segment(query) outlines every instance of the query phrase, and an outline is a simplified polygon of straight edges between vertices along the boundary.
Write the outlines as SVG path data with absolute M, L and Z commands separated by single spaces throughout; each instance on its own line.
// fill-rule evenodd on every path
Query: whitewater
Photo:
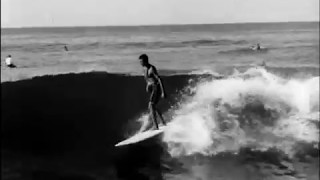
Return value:
M 254 67 L 240 74 L 237 70 L 233 75 L 220 79 L 202 80 L 195 84 L 186 87 L 189 93 L 182 95 L 181 101 L 174 107 L 167 111 L 171 111 L 170 123 L 164 133 L 162 141 L 168 146 L 168 151 L 172 157 L 190 156 L 200 154 L 206 156 L 211 156 L 227 152 L 236 154 L 243 148 L 249 148 L 256 151 L 266 151 L 270 149 L 276 149 L 286 154 L 290 157 L 293 157 L 304 143 L 308 144 L 312 144 L 315 148 L 319 149 L 319 77 L 284 78 L 276 74 L 269 72 L 262 67 Z M 146 113 L 137 120 L 142 123 L 140 131 L 146 128 L 148 119 Z

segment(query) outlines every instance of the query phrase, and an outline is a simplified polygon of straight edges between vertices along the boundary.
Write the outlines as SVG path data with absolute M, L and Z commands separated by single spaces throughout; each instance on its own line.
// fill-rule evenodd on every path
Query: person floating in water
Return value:
M 12 68 L 16 68 L 16 67 L 12 62 L 12 60 L 11 55 L 8 55 L 5 60 L 5 63 L 7 67 Z
M 148 119 L 153 118 L 153 122 L 156 129 L 160 129 L 159 128 L 157 120 L 157 115 L 158 115 L 163 125 L 167 125 L 166 124 L 161 114 L 158 110 L 156 106 L 160 99 L 161 98 L 165 98 L 166 96 L 163 84 L 157 72 L 156 67 L 150 64 L 148 58 L 147 54 L 143 54 L 139 56 L 140 63 L 144 69 L 144 74 L 146 82 L 147 83 L 146 90 L 150 94 L 149 105 L 148 103 L 150 114 Z
M 64 47 L 65 51 L 68 51 L 68 48 L 66 44 Z
M 257 50 L 261 50 L 260 44 L 258 43 L 256 47 Z
M 259 42 L 256 46 L 252 46 L 251 49 L 254 50 L 258 50 L 256 51 L 262 50 L 260 45 Z

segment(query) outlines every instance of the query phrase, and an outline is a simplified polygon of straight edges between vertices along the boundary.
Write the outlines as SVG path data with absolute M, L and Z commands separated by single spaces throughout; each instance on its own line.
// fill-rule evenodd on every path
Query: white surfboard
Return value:
M 136 134 L 133 136 L 127 139 L 116 144 L 115 146 L 122 146 L 130 144 L 133 144 L 147 139 L 157 135 L 163 132 L 165 127 L 163 126 L 158 128 L 160 129 L 158 130 L 149 130 Z

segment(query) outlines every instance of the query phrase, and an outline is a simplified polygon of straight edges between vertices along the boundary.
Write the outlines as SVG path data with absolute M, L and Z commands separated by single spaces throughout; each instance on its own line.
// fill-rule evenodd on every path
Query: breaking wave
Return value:
M 297 152 L 298 146 L 304 143 L 312 144 L 314 148 L 318 149 L 319 137 L 319 77 L 315 77 L 302 79 L 285 79 L 271 73 L 261 68 L 252 68 L 245 72 L 236 74 L 224 79 L 203 81 L 190 88 L 191 95 L 185 98 L 174 111 L 170 125 L 164 134 L 163 140 L 168 146 L 169 153 L 173 156 L 182 156 L 198 154 L 207 155 L 213 155 L 224 152 L 238 153 L 241 148 L 248 148 L 255 150 L 264 151 L 270 149 L 277 149 L 292 157 Z
M 281 151 L 291 156 L 296 153 L 307 154 L 318 152 L 319 132 L 319 77 L 282 78 L 264 69 L 252 68 L 243 73 L 237 72 L 227 77 L 219 76 L 211 71 L 195 71 L 187 74 L 162 76 L 168 95 L 168 100 L 160 102 L 159 108 L 164 114 L 165 119 L 170 122 L 167 130 L 162 137 L 162 141 L 157 141 L 158 137 L 152 138 L 137 144 L 118 149 L 113 145 L 134 133 L 146 127 L 148 97 L 144 89 L 145 83 L 142 76 L 101 73 L 96 72 L 75 74 L 53 75 L 18 81 L 1 83 L 2 97 L 1 119 L 2 131 L 2 139 L 1 143 L 5 167 L 11 169 L 13 173 L 29 172 L 36 173 L 48 172 L 49 178 L 56 170 L 46 170 L 44 165 L 56 165 L 67 164 L 61 168 L 69 172 L 76 172 L 83 175 L 83 169 L 91 169 L 102 171 L 109 169 L 112 176 L 127 179 L 140 179 L 150 176 L 143 173 L 156 171 L 161 174 L 166 163 L 171 163 L 171 158 L 163 160 L 162 156 L 170 155 L 174 157 L 201 155 L 206 156 L 217 155 L 215 161 L 219 160 L 224 153 L 240 153 L 222 161 L 236 162 L 235 157 L 245 157 L 251 153 L 243 150 L 248 149 L 274 158 Z M 181 165 L 172 163 L 170 167 L 175 170 L 179 169 Z M 30 165 L 29 158 L 33 163 L 32 170 L 28 169 Z M 211 172 L 211 164 L 204 166 Z M 271 149 L 279 151 L 260 152 Z M 26 165 L 16 167 L 14 163 Z M 26 174 L 27 178 L 34 174 Z M 96 174 L 89 170 L 85 172 Z M 194 175 L 196 170 L 191 168 Z M 259 154 L 252 154 L 258 158 Z

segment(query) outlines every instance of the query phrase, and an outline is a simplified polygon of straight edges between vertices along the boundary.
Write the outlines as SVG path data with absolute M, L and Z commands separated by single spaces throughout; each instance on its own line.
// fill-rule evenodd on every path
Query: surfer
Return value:
M 12 60 L 11 55 L 8 55 L 5 60 L 5 63 L 7 67 L 12 68 L 16 68 L 16 67 L 12 62 Z
M 149 108 L 150 113 L 149 118 L 152 117 L 153 119 L 154 125 L 156 129 L 160 129 L 159 128 L 156 116 L 158 115 L 163 125 L 167 125 L 166 124 L 161 114 L 156 107 L 157 103 L 159 102 L 160 98 L 165 98 L 166 96 L 163 84 L 157 72 L 156 67 L 150 64 L 148 58 L 147 54 L 143 54 L 139 56 L 140 63 L 144 69 L 144 76 L 147 84 L 146 89 L 147 92 L 150 93 L 150 97 L 148 106 Z

